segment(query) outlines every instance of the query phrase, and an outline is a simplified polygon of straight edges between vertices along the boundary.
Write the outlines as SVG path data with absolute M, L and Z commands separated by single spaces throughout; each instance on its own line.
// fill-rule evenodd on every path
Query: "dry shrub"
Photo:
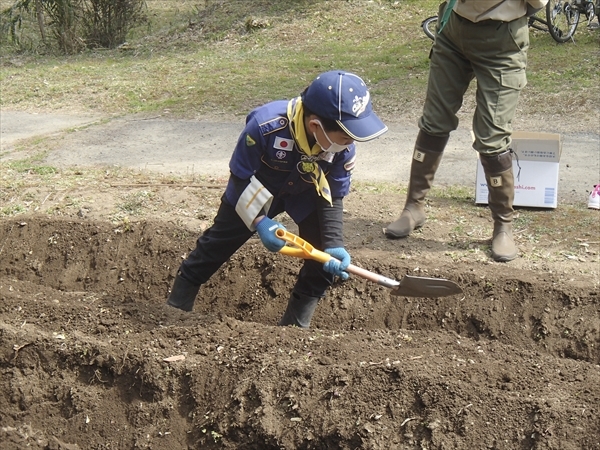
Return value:
M 23 39 L 23 35 L 37 29 L 38 41 L 48 49 L 59 51 L 66 54 L 74 54 L 86 48 L 114 48 L 125 42 L 126 37 L 131 28 L 145 20 L 146 0 L 18 0 L 1 12 L 1 30 L 3 38 L 8 38 L 22 49 L 24 42 L 32 42 L 32 38 Z
M 145 2 L 142 0 L 85 0 L 82 21 L 84 28 L 84 36 L 88 47 L 114 48 L 125 42 L 128 31 L 137 24 L 145 20 Z

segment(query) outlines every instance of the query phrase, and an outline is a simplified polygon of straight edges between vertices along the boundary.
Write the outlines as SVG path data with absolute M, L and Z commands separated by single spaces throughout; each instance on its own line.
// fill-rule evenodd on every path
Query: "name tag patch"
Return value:
M 425 153 L 415 149 L 413 156 L 413 159 L 420 162 L 423 162 L 425 158 Z
M 500 187 L 503 185 L 501 176 L 498 176 L 494 177 L 490 177 L 490 183 L 489 183 L 491 187 Z

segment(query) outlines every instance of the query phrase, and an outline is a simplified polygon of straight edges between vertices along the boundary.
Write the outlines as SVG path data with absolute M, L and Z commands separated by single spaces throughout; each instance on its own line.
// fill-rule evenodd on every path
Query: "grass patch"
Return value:
M 30 161 L 19 161 L 8 166 L 8 167 L 18 172 L 29 172 L 36 175 L 52 175 L 57 173 L 57 169 L 53 167 L 49 166 L 40 165 L 36 165 Z
M 299 93 L 317 73 L 334 68 L 343 68 L 361 74 L 371 86 L 376 109 L 384 119 L 391 121 L 416 114 L 422 105 L 428 73 L 428 54 L 431 44 L 420 28 L 420 21 L 437 12 L 438 1 L 298 1 L 269 2 L 236 0 L 196 3 L 148 0 L 148 22 L 132 31 L 126 46 L 116 50 L 98 50 L 67 57 L 15 52 L 10 46 L 2 46 L 0 58 L 1 107 L 14 109 L 83 110 L 113 114 L 166 112 L 183 117 L 220 114 L 245 115 L 250 109 L 272 99 L 288 98 Z M 597 72 L 598 33 L 581 26 L 575 36 L 576 43 L 558 44 L 546 33 L 532 30 L 529 66 L 529 86 L 524 90 L 520 105 L 521 113 L 554 116 L 559 113 L 582 114 L 592 111 L 596 80 L 588 74 Z M 34 26 L 29 32 L 34 40 Z
M 149 201 L 153 194 L 145 189 L 141 191 L 135 192 L 128 194 L 124 196 L 124 201 L 118 204 L 117 206 L 120 211 L 128 215 L 141 215 L 143 211 L 147 206 Z

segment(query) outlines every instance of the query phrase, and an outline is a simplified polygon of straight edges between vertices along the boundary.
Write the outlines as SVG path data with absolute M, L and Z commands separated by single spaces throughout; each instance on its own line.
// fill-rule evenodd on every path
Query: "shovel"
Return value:
M 411 297 L 419 297 L 434 298 L 448 296 L 463 293 L 462 289 L 455 283 L 449 280 L 438 278 L 418 277 L 407 275 L 402 278 L 399 282 L 350 264 L 347 268 L 346 271 L 391 289 L 391 294 L 400 296 Z M 310 244 L 298 236 L 286 230 L 280 228 L 276 230 L 276 236 L 285 241 L 288 245 L 284 246 L 279 252 L 285 255 L 306 259 L 312 259 L 324 263 L 332 259 L 331 255 L 316 249 Z

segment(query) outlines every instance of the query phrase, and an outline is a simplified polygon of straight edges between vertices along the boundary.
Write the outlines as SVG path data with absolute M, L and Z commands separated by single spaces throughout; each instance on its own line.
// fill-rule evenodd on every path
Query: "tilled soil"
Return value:
M 95 205 L 61 217 L 39 212 L 0 220 L 0 448 L 5 449 L 374 449 L 557 449 L 600 449 L 600 300 L 598 292 L 598 241 L 588 240 L 582 258 L 557 258 L 563 253 L 556 242 L 534 242 L 516 234 L 524 256 L 508 264 L 491 263 L 485 237 L 462 241 L 453 232 L 457 223 L 445 201 L 432 199 L 430 206 L 436 218 L 408 239 L 387 241 L 380 231 L 401 208 L 403 197 L 352 193 L 346 203 L 346 239 L 354 264 L 397 280 L 406 274 L 452 279 L 463 288 L 464 294 L 436 299 L 393 297 L 388 289 L 357 277 L 335 284 L 319 306 L 310 331 L 276 326 L 302 261 L 267 251 L 257 239 L 250 240 L 202 289 L 192 313 L 184 313 L 163 305 L 177 267 L 211 217 L 221 191 L 157 186 L 153 195 L 179 204 L 208 206 L 190 217 L 157 211 L 138 221 L 113 222 L 101 211 L 110 210 L 115 193 L 86 188 Z M 486 207 L 468 225 L 492 232 Z

